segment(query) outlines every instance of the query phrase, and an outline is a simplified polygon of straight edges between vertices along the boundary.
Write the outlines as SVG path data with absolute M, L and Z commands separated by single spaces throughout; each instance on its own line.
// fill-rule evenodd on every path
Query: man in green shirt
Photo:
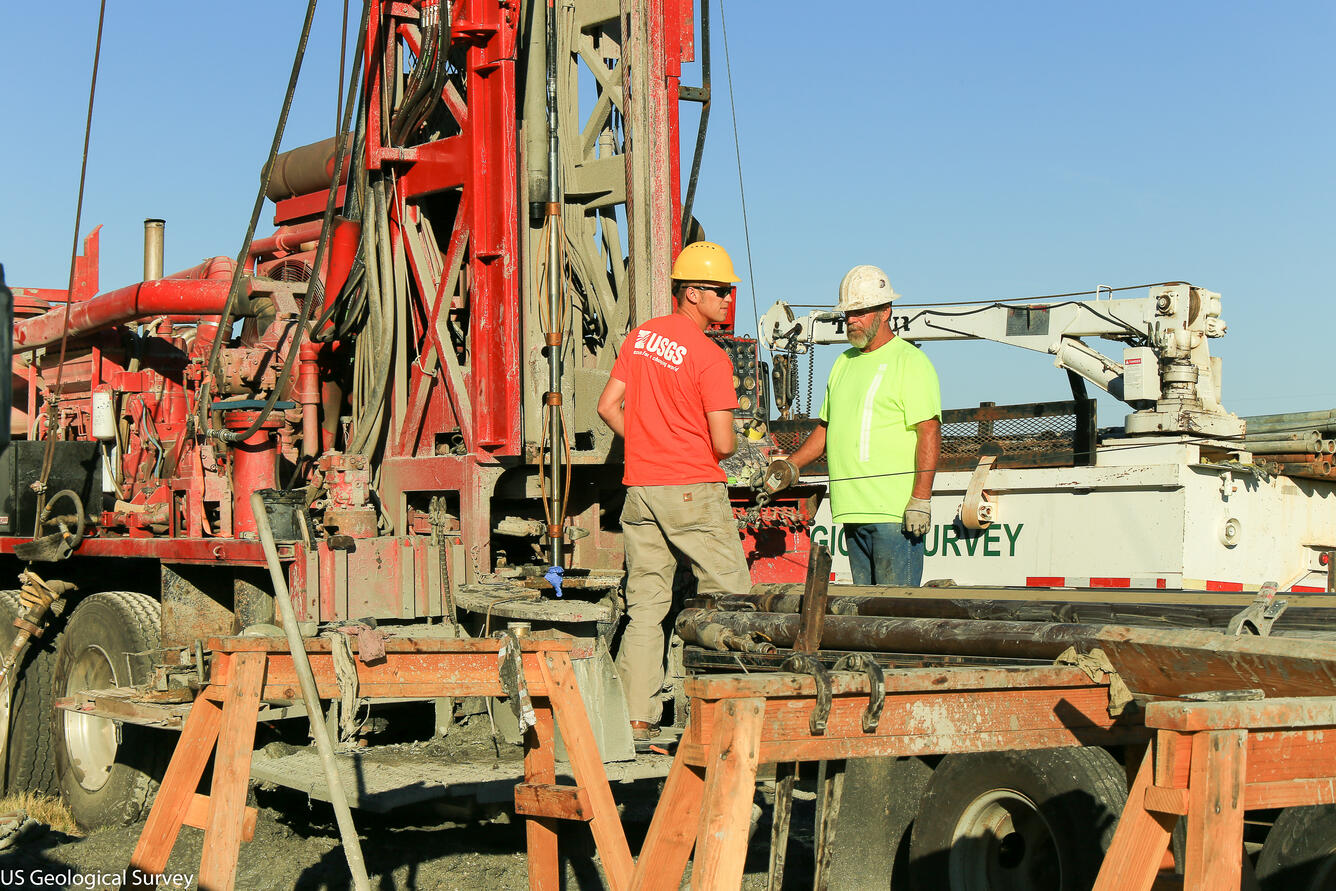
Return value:
M 802 467 L 826 453 L 834 522 L 843 524 L 854 585 L 918 586 L 922 581 L 924 540 L 931 523 L 930 497 L 940 449 L 940 387 L 932 363 L 918 348 L 894 335 L 890 304 L 897 298 L 883 270 L 863 264 L 850 270 L 840 284 L 837 310 L 844 313 L 847 338 L 852 346 L 837 358 L 828 379 L 818 426 L 789 458 L 770 463 L 763 488 L 773 494 L 797 481 Z

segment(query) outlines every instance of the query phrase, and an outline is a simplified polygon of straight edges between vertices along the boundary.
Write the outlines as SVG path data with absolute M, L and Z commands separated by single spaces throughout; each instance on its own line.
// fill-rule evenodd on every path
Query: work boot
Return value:
M 650 751 L 650 746 L 660 737 L 660 725 L 646 721 L 631 720 L 630 722 L 633 744 L 636 752 L 642 754 Z

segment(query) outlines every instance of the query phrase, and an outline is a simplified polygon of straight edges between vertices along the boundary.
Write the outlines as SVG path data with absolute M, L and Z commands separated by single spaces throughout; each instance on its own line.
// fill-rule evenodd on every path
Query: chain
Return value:
M 815 373 L 815 352 L 814 347 L 809 346 L 808 353 L 808 371 L 806 383 L 806 396 L 805 415 L 810 418 L 812 414 L 813 390 L 813 384 Z

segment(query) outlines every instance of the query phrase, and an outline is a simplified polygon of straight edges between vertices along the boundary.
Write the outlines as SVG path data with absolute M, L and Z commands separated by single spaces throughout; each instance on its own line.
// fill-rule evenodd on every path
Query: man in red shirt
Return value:
M 664 674 L 664 621 L 672 608 L 672 584 L 679 554 L 689 560 L 701 592 L 742 593 L 750 588 L 750 578 L 719 461 L 735 452 L 733 410 L 738 406 L 731 363 L 726 353 L 703 333 L 708 325 L 726 320 L 737 279 L 728 254 L 717 244 L 699 241 L 681 250 L 671 271 L 676 312 L 650 320 L 628 334 L 598 404 L 599 414 L 613 431 L 625 439 L 625 506 L 621 514 L 627 570 L 627 622 L 616 663 L 624 686 L 634 738 L 642 742 L 658 735 Z

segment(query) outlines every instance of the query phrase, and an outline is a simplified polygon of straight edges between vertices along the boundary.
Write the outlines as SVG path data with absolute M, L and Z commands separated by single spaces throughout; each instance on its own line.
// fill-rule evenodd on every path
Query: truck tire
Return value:
M 62 711 L 56 721 L 55 761 L 61 792 L 77 823 L 86 830 L 128 824 L 140 818 L 157 788 L 175 739 L 173 734 L 97 717 Z M 72 613 L 57 649 L 54 682 L 59 695 L 68 696 L 80 690 L 127 686 L 148 681 L 153 652 L 159 645 L 160 606 L 155 600 L 135 592 L 106 592 L 86 597 Z
M 21 663 L 15 667 L 15 684 L 11 692 L 7 681 L 0 685 L 0 719 L 8 728 L 2 788 L 5 793 L 30 792 L 53 796 L 58 790 L 53 757 L 54 741 L 54 690 L 52 678 L 55 653 L 54 629 L 48 629 L 45 636 L 29 643 Z M 17 630 L 12 620 L 25 610 L 16 591 L 2 590 L 0 597 L 0 652 L 7 652 Z
M 920 806 L 910 840 L 910 872 L 916 891 L 1087 891 L 1093 884 L 1127 797 L 1125 769 L 1107 752 L 1098 748 L 1064 748 L 955 755 L 947 756 L 936 767 Z
M 933 772 L 930 764 L 917 757 L 850 758 L 846 763 L 843 795 L 833 841 L 828 886 L 845 891 L 905 891 L 909 888 L 908 869 L 910 839 L 919 804 Z
M 1263 891 L 1324 891 L 1336 886 L 1336 804 L 1306 807 L 1290 807 L 1281 812 L 1268 834 L 1256 865 L 1256 876 Z

